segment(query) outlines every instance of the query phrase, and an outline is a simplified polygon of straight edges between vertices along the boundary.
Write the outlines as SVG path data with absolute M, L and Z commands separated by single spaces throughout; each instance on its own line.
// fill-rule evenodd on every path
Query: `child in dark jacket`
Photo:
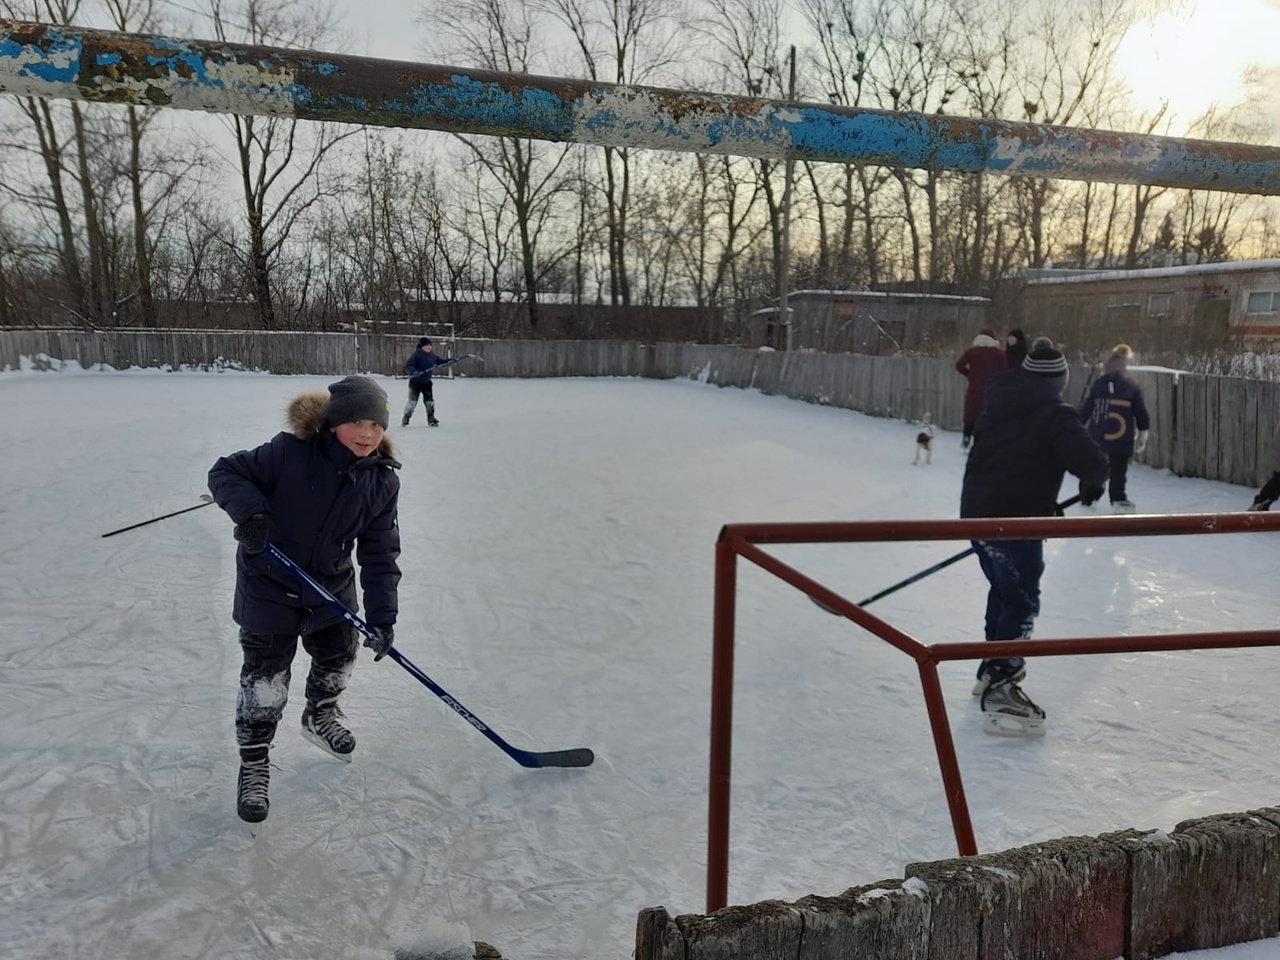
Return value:
M 1078 477 L 1082 504 L 1090 504 L 1103 495 L 1108 462 L 1071 405 L 1061 398 L 1069 376 L 1066 360 L 1049 338 L 1035 340 L 1021 367 L 996 374 L 988 385 L 983 413 L 978 420 L 974 445 L 967 461 L 961 496 L 961 517 L 1038 517 L 1054 515 L 1060 486 L 1067 471 Z M 985 640 L 997 641 L 1030 637 L 1040 606 L 1040 582 L 1044 569 L 1043 540 L 989 540 L 972 542 L 989 585 L 985 615 Z M 1045 712 L 1026 695 L 1019 685 L 1026 673 L 1024 657 L 991 657 L 980 663 L 973 693 L 981 696 L 985 732 L 1003 736 L 1042 736 Z
M 402 414 L 401 427 L 407 427 L 421 396 L 426 408 L 428 425 L 434 427 L 439 425 L 435 412 L 432 379 L 434 368 L 453 365 L 459 358 L 443 358 L 434 353 L 432 340 L 428 337 L 421 337 L 415 350 L 406 361 L 405 370 L 409 375 L 408 399 Z
M 1105 362 L 1103 375 L 1094 381 L 1086 398 L 1082 401 L 1079 412 L 1093 438 L 1108 456 L 1110 463 L 1109 496 L 1114 512 L 1131 513 L 1137 508 L 1127 495 L 1127 471 L 1131 457 L 1142 453 L 1145 448 L 1151 421 L 1141 390 L 1125 373 L 1133 354 L 1129 346 L 1122 343 L 1115 346 Z
M 286 413 L 291 432 L 282 432 L 266 444 L 218 459 L 209 472 L 209 490 L 235 524 L 237 574 L 233 610 L 243 657 L 235 724 L 241 762 L 237 793 L 238 815 L 247 822 L 260 822 L 268 816 L 268 751 L 287 702 L 291 668 L 299 638 L 311 659 L 302 718 L 303 736 L 338 758 L 349 761 L 356 740 L 340 721 L 338 702 L 354 666 L 358 645 L 353 628 L 321 597 L 311 595 L 262 552 L 269 541 L 351 609 L 357 609 L 353 549 L 360 568 L 366 618 L 380 638 L 364 640 L 381 658 L 392 644 L 397 611 L 399 537 L 397 515 L 399 486 L 392 446 L 387 436 L 389 406 L 386 393 L 369 377 L 350 376 L 330 385 L 327 393 L 304 393 L 290 402 Z

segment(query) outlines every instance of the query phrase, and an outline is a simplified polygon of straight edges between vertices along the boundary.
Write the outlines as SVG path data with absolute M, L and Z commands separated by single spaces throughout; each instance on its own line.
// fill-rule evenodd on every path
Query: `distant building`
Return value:
M 1083 271 L 1062 270 L 1024 271 L 1018 313 L 1029 330 L 1097 332 L 1103 340 L 1166 340 L 1176 333 L 1192 332 L 1206 342 L 1236 337 L 1247 340 L 1280 343 L 1280 258 L 1129 270 Z
M 812 349 L 821 351 L 886 355 L 902 352 L 929 353 L 952 350 L 957 343 L 967 343 L 987 322 L 988 299 L 983 297 L 901 292 L 814 289 L 793 291 L 788 298 L 791 325 L 779 322 L 779 309 L 770 307 L 755 311 L 748 317 L 748 334 L 751 345 L 788 349 Z

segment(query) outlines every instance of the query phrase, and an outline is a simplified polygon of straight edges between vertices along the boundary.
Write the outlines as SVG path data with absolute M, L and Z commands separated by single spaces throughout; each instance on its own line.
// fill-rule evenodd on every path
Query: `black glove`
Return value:
M 372 649 L 375 653 L 374 662 L 380 661 L 392 646 L 394 637 L 394 629 L 392 625 L 371 626 L 372 632 L 376 635 L 376 639 L 365 635 L 364 646 Z
M 1081 481 L 1080 488 L 1080 503 L 1084 506 L 1089 506 L 1099 501 L 1106 492 L 1105 486 L 1101 484 L 1087 484 Z
M 254 556 L 262 553 L 267 541 L 269 518 L 267 514 L 255 514 L 235 527 L 233 535 L 235 540 L 243 544 L 247 555 Z

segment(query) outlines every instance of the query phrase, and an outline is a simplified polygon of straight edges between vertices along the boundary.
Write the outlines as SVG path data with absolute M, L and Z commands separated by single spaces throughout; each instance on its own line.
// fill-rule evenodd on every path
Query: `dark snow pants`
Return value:
M 243 658 L 235 722 L 237 743 L 241 746 L 270 744 L 287 703 L 292 661 L 295 657 L 299 636 L 291 634 L 260 634 L 241 629 L 240 636 Z M 354 665 L 359 646 L 354 630 L 344 620 L 318 631 L 301 637 L 303 648 L 311 656 L 311 666 L 307 677 L 305 695 L 309 704 L 336 697 L 344 690 Z
M 434 402 L 432 381 L 428 380 L 423 383 L 416 383 L 411 381 L 408 385 L 408 399 L 402 415 L 402 424 L 407 424 L 416 409 L 419 397 L 423 397 L 429 420 L 434 418 Z
M 1126 500 L 1127 475 L 1131 454 L 1125 453 L 1109 453 L 1110 466 L 1109 489 L 1109 497 L 1111 504 Z
M 982 570 L 990 585 L 987 600 L 985 620 L 985 639 L 990 640 L 1006 640 L 1030 637 L 1035 619 L 1040 609 L 1040 581 L 1044 568 L 1042 540 L 1002 540 L 998 541 L 973 541 Z

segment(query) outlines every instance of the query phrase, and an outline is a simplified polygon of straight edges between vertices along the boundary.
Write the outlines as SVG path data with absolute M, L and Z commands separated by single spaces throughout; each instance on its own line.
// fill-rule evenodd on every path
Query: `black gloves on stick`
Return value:
M 374 662 L 380 661 L 392 646 L 394 638 L 394 629 L 392 625 L 371 626 L 372 631 L 377 635 L 377 639 L 366 636 L 363 644 L 375 652 Z
M 1080 486 L 1080 503 L 1084 506 L 1089 506 L 1097 502 L 1102 498 L 1106 491 L 1105 486 L 1100 484 L 1092 485 L 1088 485 L 1082 482 Z
M 255 514 L 235 527 L 233 535 L 235 540 L 243 544 L 247 555 L 256 555 L 262 553 L 266 543 L 268 534 L 269 518 L 267 514 Z

